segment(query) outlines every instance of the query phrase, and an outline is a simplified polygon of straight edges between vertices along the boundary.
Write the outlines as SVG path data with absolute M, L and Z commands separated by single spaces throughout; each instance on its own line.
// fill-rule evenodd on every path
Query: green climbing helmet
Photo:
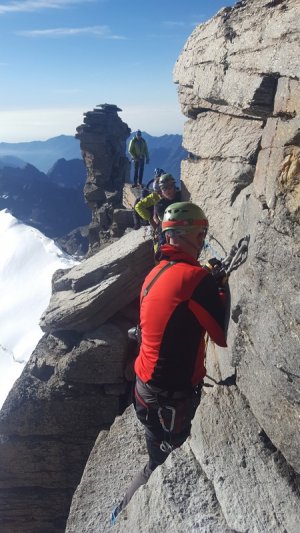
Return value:
M 175 180 L 173 176 L 169 173 L 167 173 L 160 176 L 159 181 L 159 185 L 160 189 L 163 189 L 165 186 L 170 184 L 175 186 Z
M 162 231 L 173 230 L 179 230 L 185 232 L 190 232 L 196 229 L 202 230 L 206 232 L 208 228 L 208 221 L 204 213 L 200 207 L 190 202 L 177 202 L 167 207 L 164 213 L 162 224 Z

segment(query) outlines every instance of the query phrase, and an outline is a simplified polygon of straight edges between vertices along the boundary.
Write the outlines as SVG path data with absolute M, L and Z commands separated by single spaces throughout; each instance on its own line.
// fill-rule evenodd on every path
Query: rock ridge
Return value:
M 88 206 L 92 211 L 92 221 L 89 227 L 89 253 L 94 253 L 100 249 L 101 242 L 109 240 L 109 230 L 113 222 L 113 209 L 122 207 L 122 191 L 124 183 L 129 180 L 129 161 L 126 156 L 126 140 L 130 134 L 131 130 L 118 116 L 119 107 L 113 104 L 99 104 L 91 111 L 84 113 L 84 123 L 77 127 L 76 138 L 80 140 L 80 147 L 87 173 L 87 179 L 84 188 L 84 195 Z
M 299 297 L 300 215 L 300 140 L 299 136 L 300 78 L 299 41 L 300 0 L 243 0 L 234 7 L 222 10 L 212 19 L 194 30 L 175 65 L 174 76 L 182 109 L 187 119 L 184 129 L 184 145 L 191 156 L 182 162 L 181 177 L 184 198 L 193 200 L 203 208 L 210 222 L 209 243 L 222 255 L 244 235 L 250 235 L 248 259 L 230 278 L 231 318 L 228 331 L 228 349 L 218 348 L 210 341 L 207 354 L 207 384 L 193 422 L 191 436 L 181 448 L 174 451 L 136 494 L 113 528 L 118 532 L 147 533 L 161 531 L 168 533 L 201 532 L 298 533 L 300 520 L 299 404 L 300 301 Z M 74 269 L 55 276 L 52 300 L 42 320 L 46 333 L 3 407 L 0 417 L 0 491 L 6 496 L 0 500 L 2 533 L 28 532 L 104 533 L 110 531 L 109 516 L 135 474 L 147 462 L 142 428 L 137 421 L 131 406 L 126 409 L 129 383 L 123 378 L 131 373 L 128 361 L 134 354 L 127 340 L 127 330 L 138 318 L 138 286 L 153 263 L 152 244 L 142 230 L 129 232 L 111 247 L 104 248 Z M 103 117 L 116 116 L 117 110 L 104 110 Z M 18 516 L 14 513 L 18 501 Z
M 72 496 L 79 482 L 86 462 L 100 430 L 107 431 L 116 417 L 128 404 L 131 389 L 132 369 L 130 361 L 135 354 L 135 346 L 128 342 L 127 329 L 138 322 L 138 295 L 141 284 L 146 274 L 153 265 L 152 241 L 141 231 L 131 231 L 116 243 L 100 251 L 77 265 L 79 269 L 57 272 L 54 277 L 52 297 L 48 308 L 42 318 L 42 326 L 46 332 L 34 351 L 21 376 L 14 386 L 0 412 L 0 532 L 19 533 L 56 533 L 64 531 Z

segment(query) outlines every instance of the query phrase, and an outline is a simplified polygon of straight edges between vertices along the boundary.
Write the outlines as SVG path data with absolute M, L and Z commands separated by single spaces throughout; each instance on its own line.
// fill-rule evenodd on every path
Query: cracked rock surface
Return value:
M 300 520 L 300 459 L 299 448 L 300 424 L 299 370 L 300 338 L 299 304 L 300 140 L 299 132 L 300 72 L 299 45 L 300 37 L 300 0 L 243 0 L 234 7 L 221 10 L 214 18 L 194 30 L 175 65 L 174 74 L 182 110 L 186 117 L 183 143 L 190 156 L 182 162 L 181 173 L 184 196 L 201 205 L 209 219 L 210 244 L 222 254 L 245 235 L 250 235 L 248 259 L 230 278 L 231 308 L 227 350 L 209 344 L 207 360 L 208 380 L 213 387 L 207 389 L 193 422 L 191 436 L 181 449 L 173 452 L 163 466 L 156 470 L 147 484 L 136 493 L 127 508 L 118 518 L 115 530 L 121 532 L 221 532 L 298 533 Z M 80 521 L 74 531 L 79 532 L 82 525 Z M 108 530 L 103 522 L 102 531 Z
M 181 448 L 173 452 L 165 462 L 136 493 L 127 508 L 119 516 L 113 530 L 119 533 L 186 533 L 299 533 L 300 515 L 300 456 L 299 452 L 300 420 L 300 298 L 299 294 L 300 218 L 300 146 L 299 123 L 300 97 L 300 0 L 241 0 L 232 8 L 224 8 L 212 19 L 194 30 L 176 64 L 174 74 L 182 110 L 187 117 L 183 142 L 190 154 L 181 167 L 183 195 L 201 206 L 210 220 L 209 243 L 222 256 L 245 235 L 250 235 L 248 258 L 230 277 L 230 319 L 226 350 L 209 343 L 207 357 L 207 384 L 193 422 L 191 436 Z M 70 271 L 55 277 L 52 301 L 43 318 L 44 336 L 5 404 L 0 416 L 0 533 L 95 533 L 112 531 L 109 521 L 110 514 L 123 495 L 131 480 L 147 459 L 142 428 L 136 419 L 132 406 L 112 423 L 119 411 L 125 388 L 126 330 L 137 321 L 136 297 L 145 272 L 154 264 L 151 244 L 141 230 L 130 233 Z

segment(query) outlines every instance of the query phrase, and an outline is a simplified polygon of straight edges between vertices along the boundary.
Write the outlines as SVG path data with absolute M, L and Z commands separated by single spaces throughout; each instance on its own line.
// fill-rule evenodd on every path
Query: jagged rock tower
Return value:
M 121 204 L 123 186 L 129 174 L 129 162 L 125 154 L 126 146 L 126 139 L 130 136 L 131 129 L 118 117 L 118 111 L 122 111 L 118 106 L 110 104 L 102 104 L 96 106 L 93 111 L 84 112 L 84 123 L 76 128 L 77 133 L 75 137 L 79 139 L 82 155 L 87 171 L 87 180 L 84 189 L 84 195 L 88 204 L 92 211 L 92 221 L 89 228 L 90 253 L 94 253 L 99 250 L 101 241 L 106 240 L 109 236 L 109 229 L 112 223 L 113 208 Z
M 300 412 L 299 375 L 299 279 L 300 74 L 299 45 L 300 0 L 241 0 L 232 8 L 223 9 L 211 20 L 196 28 L 186 44 L 174 70 L 183 112 L 187 117 L 183 144 L 192 156 L 181 164 L 184 195 L 202 206 L 210 221 L 210 233 L 227 249 L 243 235 L 250 234 L 248 259 L 230 278 L 231 304 L 228 349 L 217 349 L 210 342 L 207 363 L 211 386 L 206 387 L 187 442 L 172 454 L 136 494 L 112 530 L 109 521 L 112 506 L 120 500 L 133 476 L 146 463 L 144 439 L 131 408 L 107 430 L 120 409 L 121 395 L 125 390 L 124 369 L 127 358 L 127 328 L 137 322 L 135 304 L 145 275 L 154 263 L 151 242 L 144 239 L 143 230 L 133 231 L 65 273 L 58 273 L 53 281 L 54 294 L 41 322 L 44 335 L 0 412 L 0 533 L 100 533 L 199 532 L 299 533 L 300 485 L 299 427 Z M 86 193 L 100 238 L 101 207 L 118 198 L 117 175 L 122 182 L 126 165 L 123 150 L 128 129 L 119 121 L 116 108 L 103 106 L 90 114 L 78 132 L 88 171 Z M 123 146 L 115 154 L 106 132 Z

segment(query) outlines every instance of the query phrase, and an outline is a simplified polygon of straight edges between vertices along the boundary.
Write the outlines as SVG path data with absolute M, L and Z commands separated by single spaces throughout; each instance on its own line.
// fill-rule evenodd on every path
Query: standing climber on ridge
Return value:
M 137 489 L 146 482 L 157 466 L 163 463 L 171 451 L 181 445 L 189 435 L 193 416 L 199 403 L 203 379 L 206 373 L 205 364 L 205 336 L 206 332 L 215 343 L 226 348 L 225 329 L 225 304 L 224 279 L 216 265 L 216 260 L 212 263 L 210 272 L 199 264 L 197 259 L 202 249 L 208 228 L 208 221 L 203 212 L 197 205 L 189 202 L 178 202 L 166 208 L 162 224 L 162 230 L 165 234 L 167 243 L 160 248 L 160 262 L 146 277 L 141 291 L 140 306 L 141 345 L 135 364 L 136 381 L 135 394 L 135 408 L 137 416 L 144 426 L 149 460 L 141 472 L 134 478 L 123 499 L 113 512 L 111 519 L 113 524 L 117 516 L 126 506 Z
M 136 134 L 130 142 L 128 150 L 134 162 L 134 174 L 133 183 L 132 187 L 136 187 L 138 185 L 142 185 L 143 174 L 144 170 L 145 159 L 147 164 L 149 163 L 149 154 L 147 144 L 143 138 L 140 130 L 137 130 Z

